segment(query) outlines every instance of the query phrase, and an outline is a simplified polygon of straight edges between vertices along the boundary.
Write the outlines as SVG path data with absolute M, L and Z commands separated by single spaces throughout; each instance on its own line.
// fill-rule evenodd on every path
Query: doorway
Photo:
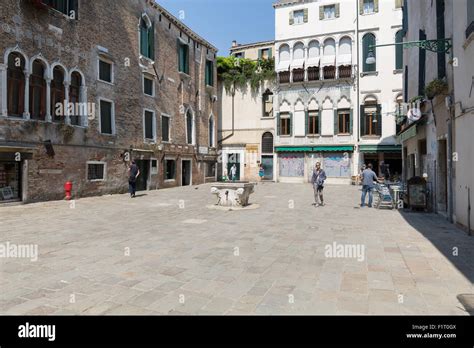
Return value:
M 137 160 L 136 163 L 140 171 L 140 174 L 137 179 L 136 184 L 136 191 L 144 191 L 148 189 L 148 182 L 150 171 L 150 160 Z
M 264 170 L 264 175 L 263 180 L 273 180 L 273 155 L 262 155 L 262 163 Z
M 240 180 L 240 154 L 238 153 L 230 153 L 232 154 L 228 154 L 227 163 L 227 175 L 230 181 L 231 179 L 231 169 L 234 164 L 235 164 L 236 168 L 236 179 L 237 181 Z
M 15 201 L 20 201 L 22 196 L 21 179 L 22 169 L 22 162 L 18 161 L 0 161 L 0 203 L 4 202 Z
M 181 163 L 182 176 L 181 174 L 182 182 L 182 186 L 187 186 L 191 185 L 191 172 L 192 174 L 191 160 L 182 160 Z

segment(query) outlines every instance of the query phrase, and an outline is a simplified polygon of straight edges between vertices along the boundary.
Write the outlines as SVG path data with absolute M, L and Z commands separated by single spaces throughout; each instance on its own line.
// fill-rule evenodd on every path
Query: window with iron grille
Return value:
M 274 151 L 274 143 L 273 134 L 269 132 L 267 132 L 263 134 L 262 139 L 262 153 L 273 153 Z
M 88 163 L 87 166 L 87 180 L 92 181 L 98 181 L 105 180 L 105 163 Z

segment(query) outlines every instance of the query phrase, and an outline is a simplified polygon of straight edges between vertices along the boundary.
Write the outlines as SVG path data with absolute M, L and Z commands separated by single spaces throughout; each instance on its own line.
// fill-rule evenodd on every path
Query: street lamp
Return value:
M 452 40 L 449 38 L 444 38 L 442 39 L 413 41 L 404 42 L 388 44 L 378 45 L 369 45 L 369 51 L 367 55 L 366 62 L 367 65 L 371 65 L 376 63 L 375 55 L 373 50 L 377 47 L 400 45 L 405 49 L 409 48 L 416 47 L 433 52 L 440 53 L 452 54 L 451 47 L 452 49 Z

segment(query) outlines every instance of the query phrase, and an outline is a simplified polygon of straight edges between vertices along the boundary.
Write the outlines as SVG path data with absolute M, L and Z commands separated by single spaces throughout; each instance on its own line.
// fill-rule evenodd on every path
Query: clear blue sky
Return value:
M 274 11 L 272 4 L 277 0 L 157 0 L 157 2 L 175 16 L 180 19 L 180 11 L 184 11 L 184 19 L 181 19 L 185 24 L 201 36 L 219 49 L 218 56 L 228 56 L 232 40 L 236 40 L 239 44 L 270 40 L 274 39 Z

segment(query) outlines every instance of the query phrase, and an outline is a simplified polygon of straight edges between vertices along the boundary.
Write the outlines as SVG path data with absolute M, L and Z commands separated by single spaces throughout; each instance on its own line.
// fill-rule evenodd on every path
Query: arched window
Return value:
M 339 42 L 338 59 L 337 57 L 338 62 L 339 78 L 350 78 L 352 75 L 352 42 L 351 38 L 347 37 L 342 37 Z
M 403 45 L 400 44 L 395 46 L 396 51 L 395 70 L 399 70 L 403 69 Z M 403 33 L 401 30 L 396 33 L 395 39 L 395 43 L 402 43 L 403 41 Z
M 263 95 L 262 97 L 263 113 L 263 117 L 272 117 L 273 115 L 273 94 L 268 88 Z
M 262 153 L 265 154 L 269 154 L 274 152 L 273 134 L 269 132 L 267 132 L 262 135 Z
M 290 50 L 289 45 L 285 44 L 284 44 L 279 47 L 278 60 L 278 64 L 276 70 L 278 72 L 279 76 L 279 82 L 282 83 L 288 83 L 290 79 Z
M 8 102 L 7 111 L 9 116 L 22 117 L 25 110 L 24 109 L 25 76 L 24 74 L 25 64 L 25 60 L 23 56 L 16 52 L 12 52 L 8 57 L 7 80 L 7 104 Z
M 193 144 L 193 127 L 194 129 L 193 120 L 193 116 L 190 110 L 188 110 L 186 116 L 186 138 L 187 144 Z
M 154 60 L 154 23 L 152 23 L 148 16 L 144 14 L 140 20 L 140 54 L 145 57 Z
M 324 41 L 324 53 L 323 53 L 325 57 L 331 56 L 335 56 L 335 43 L 334 39 L 329 38 Z
M 367 33 L 369 34 L 364 35 L 362 39 L 363 51 L 363 72 L 371 72 L 376 71 L 376 63 L 372 64 L 367 64 L 366 61 L 370 51 L 372 51 L 372 52 L 375 58 L 376 54 L 376 50 L 375 48 L 371 49 L 370 46 L 374 46 L 376 44 L 375 35 L 371 33 Z
M 335 79 L 336 75 L 335 72 L 336 56 L 335 43 L 334 39 L 330 38 L 324 41 L 323 60 L 323 75 L 324 79 Z
M 31 119 L 45 120 L 46 112 L 46 82 L 44 77 L 45 71 L 45 65 L 38 59 L 33 62 L 32 66 L 32 70 L 30 78 L 29 100 L 29 104 Z
M 82 109 L 76 107 L 81 102 L 80 97 L 81 88 L 82 84 L 82 79 L 81 75 L 77 72 L 73 72 L 71 75 L 71 79 L 69 95 L 69 102 L 75 106 L 76 114 L 70 115 L 70 120 L 72 125 L 81 125 L 81 116 L 78 111 Z
M 51 111 L 53 115 L 53 122 L 62 122 L 64 119 L 64 101 L 65 97 L 64 78 L 64 71 L 57 65 L 53 70 L 53 78 L 51 82 L 51 101 L 50 99 L 51 105 Z
M 211 115 L 209 118 L 209 125 L 208 123 L 209 130 L 208 128 L 209 134 L 209 145 L 210 147 L 214 147 L 214 118 L 212 114 Z

